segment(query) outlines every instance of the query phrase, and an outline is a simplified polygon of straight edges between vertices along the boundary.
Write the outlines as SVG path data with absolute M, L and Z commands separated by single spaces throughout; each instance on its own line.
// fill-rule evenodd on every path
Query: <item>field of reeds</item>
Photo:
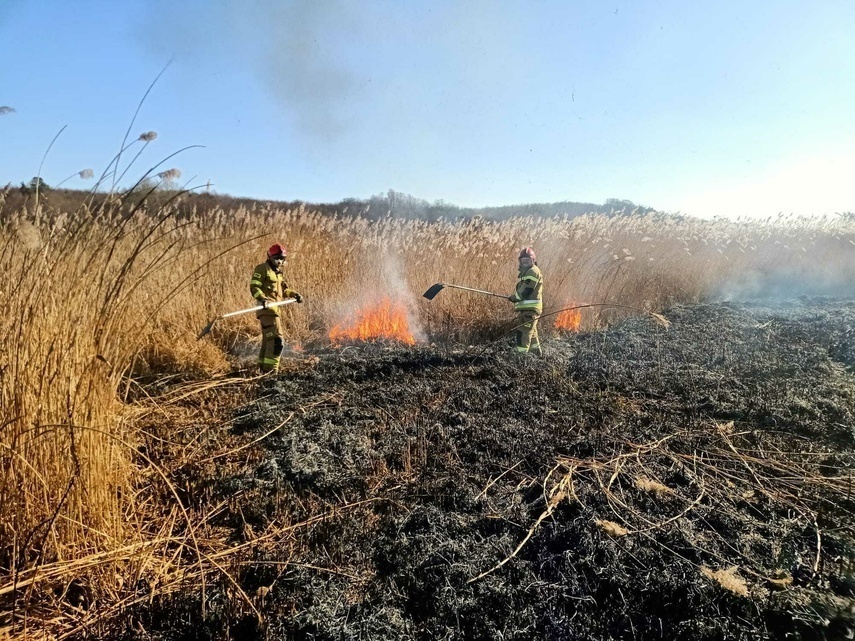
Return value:
M 583 303 L 612 303 L 656 313 L 669 305 L 719 298 L 821 294 L 852 296 L 855 265 L 855 221 L 844 216 L 811 220 L 782 217 L 761 222 L 688 220 L 658 215 L 427 222 L 324 215 L 304 209 L 246 208 L 230 211 L 212 209 L 179 216 L 174 201 L 153 209 L 124 207 L 109 200 L 72 212 L 11 210 L 0 200 L 0 403 L 0 635 L 30 635 L 52 617 L 73 618 L 83 607 L 110 612 L 143 576 L 164 576 L 163 585 L 174 585 L 174 576 L 206 558 L 214 566 L 230 545 L 224 541 L 200 541 L 202 516 L 184 508 L 168 464 L 142 445 L 140 416 L 160 412 L 169 421 L 170 404 L 157 402 L 158 386 L 183 381 L 191 391 L 222 383 L 224 374 L 252 366 L 257 345 L 257 324 L 252 314 L 220 322 L 208 338 L 197 342 L 198 331 L 216 315 L 249 306 L 248 279 L 269 244 L 282 241 L 288 248 L 287 281 L 306 298 L 283 313 L 288 343 L 304 351 L 326 343 L 329 330 L 349 314 L 386 298 L 406 306 L 413 333 L 425 343 L 449 341 L 466 345 L 496 339 L 515 323 L 509 303 L 448 290 L 430 303 L 419 295 L 438 280 L 509 294 L 515 282 L 517 251 L 526 244 L 535 248 L 545 279 L 545 313 Z M 582 328 L 601 327 L 634 311 L 600 309 L 584 311 Z M 153 477 L 171 490 L 158 498 L 143 490 Z

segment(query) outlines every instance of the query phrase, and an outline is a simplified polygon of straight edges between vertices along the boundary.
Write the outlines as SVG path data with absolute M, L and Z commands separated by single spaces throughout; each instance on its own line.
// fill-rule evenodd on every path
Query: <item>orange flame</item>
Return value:
M 555 328 L 559 330 L 571 332 L 578 332 L 581 324 L 581 311 L 578 309 L 567 309 L 556 315 L 554 323 Z
M 416 342 L 410 331 L 409 326 L 406 307 L 400 303 L 393 303 L 386 297 L 381 303 L 373 307 L 363 308 L 345 322 L 336 325 L 329 331 L 329 338 L 334 343 L 339 343 L 357 341 L 368 341 L 380 339 L 392 340 L 412 345 Z

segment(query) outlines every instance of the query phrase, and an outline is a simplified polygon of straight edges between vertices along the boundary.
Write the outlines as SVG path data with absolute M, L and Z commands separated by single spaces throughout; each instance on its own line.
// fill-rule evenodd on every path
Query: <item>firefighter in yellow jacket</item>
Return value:
M 543 277 L 541 271 L 537 265 L 535 252 L 531 247 L 524 247 L 519 254 L 519 269 L 518 280 L 514 293 L 508 298 L 514 303 L 514 307 L 518 314 L 519 326 L 516 332 L 516 350 L 520 353 L 528 353 L 533 343 L 537 349 L 538 353 L 542 355 L 537 329 L 537 323 L 543 309 Z
M 282 329 L 279 314 L 279 308 L 273 307 L 267 308 L 267 304 L 293 297 L 297 303 L 302 303 L 304 297 L 287 287 L 282 272 L 282 268 L 287 256 L 285 248 L 278 243 L 271 246 L 267 252 L 267 260 L 254 269 L 250 283 L 250 291 L 253 298 L 265 307 L 256 313 L 262 328 L 262 339 L 258 362 L 261 372 L 269 372 L 278 370 L 280 357 L 283 347 Z

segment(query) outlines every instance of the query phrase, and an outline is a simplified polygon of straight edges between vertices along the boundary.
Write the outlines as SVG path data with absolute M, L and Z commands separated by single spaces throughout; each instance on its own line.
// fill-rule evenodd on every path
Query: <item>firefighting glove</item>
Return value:
M 294 292 L 293 294 L 293 298 L 295 299 L 298 304 L 303 302 L 303 298 L 301 294 Z
M 515 296 L 511 295 L 512 296 L 508 296 L 508 300 L 511 302 L 515 303 L 516 301 L 516 300 Z

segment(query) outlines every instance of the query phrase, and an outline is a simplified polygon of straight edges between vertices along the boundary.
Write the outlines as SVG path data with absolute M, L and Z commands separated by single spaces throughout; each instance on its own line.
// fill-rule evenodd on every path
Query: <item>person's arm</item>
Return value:
M 294 298 L 298 303 L 302 303 L 303 299 L 302 295 L 297 292 L 296 291 L 286 287 L 283 292 L 284 298 Z
M 266 307 L 267 299 L 262 288 L 263 284 L 263 274 L 256 270 L 253 274 L 250 283 L 250 293 L 253 298 Z
M 525 287 L 519 295 L 520 300 L 525 300 L 530 298 L 533 294 L 536 288 L 536 281 L 533 285 L 526 281 Z
M 539 278 L 531 274 L 526 274 L 521 277 L 517 285 L 514 296 L 514 302 L 518 302 L 524 300 L 528 300 L 534 293 L 539 282 Z

